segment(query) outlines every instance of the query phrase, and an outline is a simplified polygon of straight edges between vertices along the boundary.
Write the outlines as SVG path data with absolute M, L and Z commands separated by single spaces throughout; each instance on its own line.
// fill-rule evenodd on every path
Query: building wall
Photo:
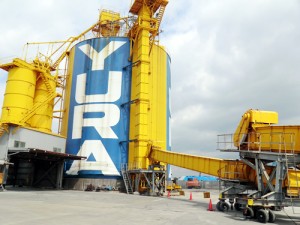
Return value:
M 15 127 L 10 127 L 9 130 L 9 134 L 7 139 L 5 136 L 1 138 L 1 143 L 4 143 L 6 139 L 8 149 L 19 148 L 33 148 L 50 151 L 54 151 L 64 153 L 65 149 L 66 139 L 63 137 L 56 135 L 45 133 L 39 131 L 26 128 L 20 127 L 16 129 Z
M 8 146 L 9 135 L 8 133 L 4 133 L 1 137 L 0 146 L 0 164 L 4 162 L 3 161 L 7 160 Z

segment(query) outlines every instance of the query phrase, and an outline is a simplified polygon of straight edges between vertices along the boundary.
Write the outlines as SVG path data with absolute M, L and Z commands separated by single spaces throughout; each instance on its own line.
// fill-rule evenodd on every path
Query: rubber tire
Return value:
M 255 216 L 254 211 L 250 206 L 249 208 L 248 206 L 244 208 L 243 213 L 244 216 L 250 218 L 254 218 L 254 214 Z
M 221 202 L 220 205 L 220 211 L 225 212 L 223 211 L 228 211 L 230 207 L 230 205 L 226 202 Z
M 257 220 L 261 223 L 267 223 L 269 220 L 269 212 L 267 210 L 263 209 L 259 209 L 257 212 Z
M 268 222 L 273 223 L 275 222 L 276 218 L 276 214 L 271 210 L 269 210 L 269 218 Z
M 218 201 L 218 203 L 216 205 L 217 210 L 220 211 L 221 211 L 220 205 L 221 203 L 221 201 Z
M 236 202 L 235 204 L 234 202 L 234 207 L 236 211 L 241 211 L 242 207 L 241 209 L 242 205 L 241 204 Z

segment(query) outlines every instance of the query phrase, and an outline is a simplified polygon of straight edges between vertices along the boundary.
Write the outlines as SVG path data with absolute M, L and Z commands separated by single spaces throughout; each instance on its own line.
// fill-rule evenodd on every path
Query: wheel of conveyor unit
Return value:
M 221 202 L 220 200 L 216 205 L 217 210 L 220 211 L 221 211 L 221 210 L 220 206 Z
M 223 201 L 218 201 L 217 205 L 216 206 L 217 210 L 221 212 L 224 212 L 224 209 L 222 208 L 222 204 L 226 202 Z
M 269 210 L 269 218 L 268 222 L 273 223 L 275 222 L 276 218 L 276 214 L 271 210 Z
M 263 209 L 259 209 L 257 212 L 257 220 L 262 223 L 267 223 L 269 220 L 269 212 L 267 210 Z
M 248 206 L 244 208 L 243 213 L 244 216 L 250 218 L 254 218 L 254 211 L 250 206 L 249 208 Z
M 230 207 L 230 205 L 226 202 L 221 202 L 220 205 L 220 211 L 225 212 L 223 211 L 228 211 Z
M 234 207 L 236 211 L 241 211 L 241 207 L 242 205 L 241 204 L 236 202 L 235 204 L 234 202 Z

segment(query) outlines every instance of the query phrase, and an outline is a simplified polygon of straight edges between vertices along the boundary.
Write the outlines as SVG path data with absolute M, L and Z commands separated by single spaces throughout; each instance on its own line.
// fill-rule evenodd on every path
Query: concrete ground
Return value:
M 218 199 L 218 191 L 216 190 L 185 190 L 185 196 L 157 197 L 151 197 L 136 195 L 131 195 L 115 192 L 94 192 L 72 191 L 30 190 L 21 188 L 19 189 L 10 189 L 0 193 L 0 224 L 11 225 L 66 225 L 86 225 L 100 224 L 111 225 L 158 225 L 162 224 L 167 225 L 197 224 L 220 225 L 236 225 L 259 224 L 257 221 L 244 218 L 241 212 L 231 211 L 225 212 L 211 211 L 207 211 L 210 199 L 204 198 L 203 191 L 209 191 L 214 209 Z M 284 211 L 276 212 L 277 220 L 274 224 L 285 225 L 300 224 L 300 208 L 294 208 L 295 215 L 292 208 L 286 208 Z M 192 193 L 192 200 L 190 200 L 190 193 Z

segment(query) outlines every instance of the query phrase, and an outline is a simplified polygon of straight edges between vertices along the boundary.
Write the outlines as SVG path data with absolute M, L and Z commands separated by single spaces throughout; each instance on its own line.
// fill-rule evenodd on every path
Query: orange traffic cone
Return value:
M 189 200 L 193 200 L 192 197 L 192 192 L 190 192 L 190 196 Z
M 170 198 L 171 194 L 170 196 L 170 191 L 168 191 L 168 193 L 167 197 Z
M 212 204 L 212 200 L 210 199 L 209 205 L 207 210 L 210 211 L 214 211 Z

